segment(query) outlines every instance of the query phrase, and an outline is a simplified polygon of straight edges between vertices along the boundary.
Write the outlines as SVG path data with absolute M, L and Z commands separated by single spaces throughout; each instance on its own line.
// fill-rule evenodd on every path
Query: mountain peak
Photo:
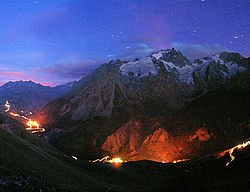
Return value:
M 38 83 L 36 83 L 30 80 L 28 81 L 19 80 L 21 81 L 9 81 L 3 85 L 1 86 L 4 87 L 14 87 L 16 86 L 21 87 L 19 86 L 24 87 L 35 87 L 39 86 L 40 87 L 44 87 L 44 86 Z
M 171 49 L 162 49 L 160 50 L 155 52 L 149 55 L 149 57 L 153 57 L 158 60 L 159 59 L 163 57 L 171 52 Z
M 191 62 L 184 56 L 183 56 L 181 52 L 176 50 L 177 49 L 173 48 L 171 49 L 162 49 L 150 55 L 150 57 L 154 58 L 154 59 L 158 60 L 160 59 L 165 61 L 168 62 L 174 63 L 176 66 L 183 67 L 187 65 L 191 65 Z
M 219 54 L 219 58 L 223 60 L 223 61 L 227 63 L 228 62 L 238 63 L 238 62 L 245 57 L 242 56 L 238 53 L 237 53 L 222 52 Z
M 119 65 L 123 63 L 125 63 L 119 59 L 115 59 L 117 60 L 111 60 L 107 63 L 110 64 L 115 65 Z

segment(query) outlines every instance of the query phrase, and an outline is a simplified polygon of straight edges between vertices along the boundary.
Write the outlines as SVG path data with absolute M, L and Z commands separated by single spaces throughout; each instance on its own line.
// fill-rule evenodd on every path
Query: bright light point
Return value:
M 175 160 L 171 163 L 177 163 L 190 160 L 191 159 L 182 159 L 178 160 Z
M 8 101 L 6 101 L 5 106 L 6 110 L 4 111 L 7 112 L 10 110 L 10 105 Z
M 115 164 L 123 163 L 123 160 L 121 158 L 117 157 L 118 158 L 114 158 L 108 161 L 110 163 L 117 163 Z
M 30 128 L 35 127 L 38 129 L 40 125 L 37 121 L 34 121 L 30 120 L 25 124 L 30 127 Z
M 78 158 L 74 156 L 72 156 L 73 159 L 78 160 Z

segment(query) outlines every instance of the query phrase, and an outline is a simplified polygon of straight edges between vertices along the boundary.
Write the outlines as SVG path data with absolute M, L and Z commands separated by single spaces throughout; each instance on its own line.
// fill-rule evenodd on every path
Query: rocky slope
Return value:
M 20 112 L 20 111 L 24 111 L 28 112 L 31 111 L 33 112 L 37 110 L 49 102 L 59 97 L 71 89 L 75 82 L 57 86 L 55 87 L 44 86 L 40 84 L 35 83 L 31 81 L 18 81 L 14 82 L 9 82 L 0 87 L 0 104 L 1 108 L 2 108 L 7 100 L 10 104 L 12 110 Z
M 55 105 L 57 109 L 53 113 L 58 118 L 68 118 L 71 120 L 85 120 L 95 116 L 106 116 L 111 117 L 113 108 L 127 104 L 132 104 L 146 102 L 149 100 L 156 100 L 163 103 L 171 109 L 181 108 L 187 102 L 226 82 L 227 80 L 246 69 L 248 64 L 245 58 L 236 53 L 228 53 L 224 52 L 208 57 L 196 60 L 192 63 L 178 51 L 174 49 L 166 49 L 152 54 L 144 58 L 130 62 L 116 60 L 103 65 L 91 74 L 78 82 L 74 90 L 65 97 L 51 103 L 49 108 Z
M 84 158 L 99 155 L 104 151 L 108 154 L 121 155 L 126 159 L 138 160 L 143 159 L 149 159 L 157 161 L 171 161 L 180 158 L 189 158 L 215 150 L 213 144 L 222 147 L 227 141 L 220 142 L 226 134 L 232 135 L 241 121 L 247 121 L 247 115 L 242 119 L 234 112 L 240 107 L 250 106 L 244 93 L 249 91 L 248 85 L 243 88 L 250 61 L 236 53 L 229 53 L 223 52 L 191 62 L 179 52 L 173 49 L 159 51 L 141 59 L 128 62 L 117 60 L 103 65 L 91 74 L 80 80 L 72 90 L 62 97 L 50 103 L 39 112 L 37 117 L 47 128 L 49 141 L 54 145 L 70 153 L 74 152 Z M 217 122 L 223 122 L 229 111 L 231 111 L 230 118 L 234 117 L 231 125 L 232 129 L 227 134 L 225 130 L 226 124 L 219 126 Z M 244 133 L 239 133 L 234 139 L 242 139 Z M 241 99 L 241 103 L 232 104 L 230 100 L 236 100 Z M 238 76 L 244 76 L 244 79 L 236 80 Z M 214 93 L 213 99 L 207 95 Z M 235 95 L 235 90 L 239 90 L 238 95 Z M 231 82 L 241 82 L 236 85 Z

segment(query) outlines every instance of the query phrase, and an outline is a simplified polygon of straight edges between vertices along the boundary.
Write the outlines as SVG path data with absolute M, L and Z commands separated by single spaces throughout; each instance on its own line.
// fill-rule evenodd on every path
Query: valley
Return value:
M 35 113 L 12 112 L 12 102 L 4 101 L 0 125 L 1 147 L 0 186 L 3 191 L 76 191 L 201 191 L 234 191 L 237 185 L 241 185 L 243 191 L 249 187 L 247 173 L 248 161 L 250 157 L 249 148 L 250 124 L 250 102 L 249 98 L 250 84 L 249 60 L 235 53 L 223 53 L 192 63 L 179 52 L 173 49 L 159 51 L 150 55 L 144 59 L 128 62 L 117 60 L 103 65 L 91 74 L 81 79 L 67 92 L 62 96 L 46 104 Z M 185 73 L 185 81 L 181 79 Z

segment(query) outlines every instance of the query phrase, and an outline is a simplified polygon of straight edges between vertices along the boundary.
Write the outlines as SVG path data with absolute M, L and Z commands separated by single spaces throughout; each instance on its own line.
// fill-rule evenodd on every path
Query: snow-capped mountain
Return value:
M 156 75 L 161 69 L 161 64 L 163 64 L 165 68 L 168 72 L 173 71 L 171 70 L 175 68 L 178 69 L 189 66 L 191 67 L 191 62 L 178 51 L 178 52 L 174 49 L 169 49 L 165 50 L 161 50 L 146 57 L 142 59 L 131 62 L 124 63 L 120 68 L 122 75 L 132 75 L 136 76 L 140 78 L 144 76 L 152 75 Z
M 248 61 L 238 53 L 228 53 L 224 52 L 190 62 L 181 52 L 177 51 L 174 49 L 161 50 L 141 59 L 137 59 L 134 61 L 111 60 L 108 64 L 104 64 L 88 76 L 83 78 L 78 82 L 73 90 L 65 97 L 60 99 L 59 107 L 56 101 L 47 106 L 50 108 L 56 103 L 57 107 L 53 107 L 53 114 L 61 118 L 66 117 L 73 120 L 87 119 L 96 116 L 111 116 L 114 108 L 129 104 L 144 103 L 153 100 L 163 104 L 171 109 L 176 109 L 181 107 L 186 103 L 194 99 L 224 83 L 230 78 L 243 71 L 248 67 Z
M 164 160 L 161 156 L 166 156 L 174 151 L 184 158 L 182 149 L 187 148 L 194 152 L 204 141 L 198 138 L 205 136 L 210 144 L 214 142 L 212 133 L 217 125 L 217 121 L 225 122 L 220 119 L 228 115 L 228 111 L 232 110 L 231 115 L 236 117 L 235 124 L 238 122 L 237 107 L 243 108 L 244 104 L 234 104 L 238 98 L 233 94 L 216 93 L 213 99 L 204 97 L 209 93 L 213 93 L 218 86 L 223 86 L 243 73 L 248 70 L 249 60 L 235 53 L 229 53 L 223 52 L 191 62 L 176 49 L 169 49 L 156 52 L 144 58 L 131 61 L 114 60 L 102 65 L 91 74 L 83 78 L 65 95 L 48 104 L 37 114 L 36 119 L 47 127 L 49 142 L 69 153 L 76 153 L 83 157 L 96 154 L 103 150 L 113 155 L 113 147 L 116 147 L 115 153 L 136 159 L 152 156 L 143 151 L 151 151 L 155 159 Z M 161 148 L 162 145 L 172 145 L 171 149 Z M 209 122 L 209 132 L 204 125 L 204 122 Z M 246 100 L 244 91 L 240 100 Z M 241 80 L 238 84 L 242 85 L 245 80 Z M 189 141 L 189 137 L 197 139 Z M 218 96 L 219 103 L 214 99 Z M 197 131 L 198 136 L 194 136 Z M 224 126 L 222 132 L 224 133 Z
M 161 50 L 148 56 L 145 58 L 136 61 L 124 63 L 120 68 L 121 74 L 141 78 L 144 76 L 153 75 L 158 75 L 159 71 L 164 70 L 169 73 L 175 76 L 176 82 L 180 84 L 185 83 L 191 85 L 195 83 L 201 78 L 200 81 L 208 81 L 209 75 L 218 77 L 222 80 L 225 80 L 245 70 L 247 66 L 240 62 L 243 58 L 242 56 L 236 53 L 225 53 L 227 52 L 218 53 L 209 57 L 202 58 L 196 60 L 192 63 L 178 51 L 178 52 L 174 49 Z

